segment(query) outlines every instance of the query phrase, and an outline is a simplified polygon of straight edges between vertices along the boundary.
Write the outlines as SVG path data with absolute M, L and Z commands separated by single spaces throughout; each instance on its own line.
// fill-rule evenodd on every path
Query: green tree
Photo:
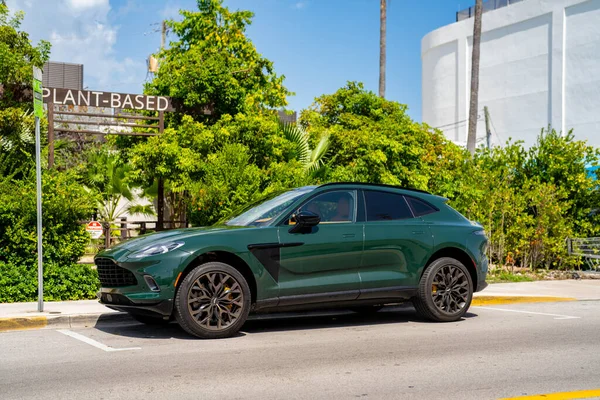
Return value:
M 225 114 L 234 115 L 240 113 L 254 112 L 267 108 L 278 108 L 286 105 L 286 98 L 290 93 L 283 85 L 284 77 L 274 73 L 273 63 L 259 54 L 255 47 L 245 34 L 247 26 L 250 25 L 253 13 L 249 11 L 231 11 L 222 5 L 223 0 L 198 0 L 198 11 L 179 11 L 184 18 L 179 22 L 171 20 L 166 23 L 176 38 L 168 49 L 161 51 L 159 55 L 160 65 L 157 77 L 145 87 L 148 93 L 172 96 L 180 112 L 191 116 L 198 121 L 215 121 Z M 212 113 L 206 116 L 207 108 Z
M 441 166 L 462 160 L 462 153 L 459 148 L 446 140 L 441 133 L 435 131 L 423 124 L 415 123 L 406 113 L 406 106 L 378 97 L 375 93 L 365 90 L 362 83 L 351 82 L 333 94 L 319 97 L 312 106 L 301 113 L 301 123 L 311 134 L 311 139 L 314 144 L 326 131 L 330 133 L 330 151 L 333 156 L 328 163 L 331 169 L 327 176 L 327 180 L 340 181 L 359 181 L 390 184 L 426 189 L 439 171 Z
M 33 66 L 42 68 L 44 63 L 48 60 L 50 52 L 50 42 L 42 41 L 36 46 L 32 46 L 28 33 L 18 30 L 24 17 L 24 12 L 18 12 L 11 16 L 7 6 L 0 2 L 0 110 L 15 107 L 31 109 L 32 105 L 30 92 L 28 99 L 24 89 L 31 88 L 33 76 Z
M 98 206 L 100 213 L 100 220 L 104 222 L 110 223 L 114 222 L 126 213 L 130 215 L 140 214 L 150 216 L 155 214 L 152 205 L 144 205 L 139 203 L 136 198 L 135 190 L 139 188 L 139 194 L 143 196 L 141 189 L 131 178 L 131 166 L 122 162 L 118 155 L 105 150 L 91 153 L 83 178 L 85 185 L 95 193 L 99 199 Z
M 32 45 L 27 33 L 19 30 L 24 14 L 20 11 L 11 16 L 7 7 L 4 3 L 0 3 L 0 152 L 0 172 L 2 176 L 10 175 L 22 178 L 24 170 L 32 166 L 32 156 L 35 144 L 32 133 L 34 129 L 34 119 L 31 113 L 33 106 L 31 95 L 31 89 L 34 66 L 41 68 L 49 56 L 50 44 L 43 40 L 36 46 Z M 42 129 L 46 128 L 42 123 Z

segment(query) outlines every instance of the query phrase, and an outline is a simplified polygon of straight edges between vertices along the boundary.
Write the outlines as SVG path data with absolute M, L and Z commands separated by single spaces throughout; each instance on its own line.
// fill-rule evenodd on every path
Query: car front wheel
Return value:
M 469 271 L 460 261 L 447 257 L 436 260 L 426 269 L 419 283 L 417 297 L 413 299 L 413 303 L 419 315 L 427 319 L 438 322 L 450 322 L 459 320 L 465 315 L 470 306 L 473 295 L 473 284 Z
M 210 262 L 198 266 L 187 275 L 181 284 L 177 293 L 175 301 L 176 310 L 175 314 L 177 321 L 184 330 L 195 336 L 206 339 L 212 339 L 229 337 L 237 333 L 247 319 L 251 303 L 251 296 L 249 286 L 241 273 L 229 265 L 219 262 Z

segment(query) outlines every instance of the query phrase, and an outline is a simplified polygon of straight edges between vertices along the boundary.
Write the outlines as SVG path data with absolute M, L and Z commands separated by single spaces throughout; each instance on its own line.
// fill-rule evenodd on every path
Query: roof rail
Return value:
M 361 185 L 379 187 L 384 187 L 404 190 L 408 191 L 412 191 L 427 194 L 431 194 L 430 192 L 418 189 L 399 186 L 394 185 L 380 184 L 373 183 L 355 182 L 332 182 L 330 183 L 323 184 L 318 187 L 341 185 Z

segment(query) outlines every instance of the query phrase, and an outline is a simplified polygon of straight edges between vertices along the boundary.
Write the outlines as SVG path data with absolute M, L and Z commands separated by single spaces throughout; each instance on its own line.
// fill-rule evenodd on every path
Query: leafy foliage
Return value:
M 406 114 L 406 106 L 380 98 L 372 92 L 365 90 L 361 83 L 352 82 L 335 93 L 317 98 L 312 106 L 301 114 L 301 124 L 311 131 L 313 143 L 326 132 L 330 132 L 332 160 L 328 164 L 331 169 L 326 179 L 333 181 L 358 181 L 398 185 L 426 189 L 442 166 L 462 159 L 463 155 L 459 148 L 446 140 L 441 133 L 433 131 L 425 125 L 413 122 Z
M 94 299 L 99 286 L 98 273 L 87 265 L 72 265 L 67 267 L 51 263 L 44 263 L 44 301 L 53 301 L 89 299 Z M 37 300 L 37 264 L 19 265 L 7 263 L 0 261 L 0 303 L 33 301 Z
M 44 259 L 60 265 L 69 265 L 79 260 L 89 239 L 80 221 L 89 218 L 93 212 L 93 199 L 83 187 L 75 181 L 74 177 L 70 174 L 48 171 L 44 173 L 42 189 Z M 37 258 L 36 239 L 36 191 L 34 174 L 29 174 L 26 180 L 15 180 L 6 178 L 0 181 L 0 260 L 17 265 L 27 265 L 35 263 Z
M 130 215 L 140 214 L 147 215 L 154 215 L 154 211 L 151 205 L 143 205 L 137 201 L 134 190 L 139 187 L 130 179 L 131 173 L 131 165 L 124 163 L 119 157 L 117 153 L 101 150 L 90 154 L 86 170 L 84 171 L 83 180 L 86 186 L 96 193 L 99 199 L 98 205 L 100 212 L 100 219 L 105 222 L 112 223 L 126 213 Z
M 456 176 L 454 188 L 443 187 L 439 193 L 451 198 L 451 204 L 469 218 L 483 224 L 490 238 L 489 255 L 492 261 L 499 264 L 518 265 L 526 267 L 563 268 L 572 266 L 578 261 L 567 257 L 565 242 L 566 237 L 583 237 L 599 235 L 600 221 L 591 211 L 596 208 L 599 200 L 595 179 L 586 172 L 586 165 L 596 165 L 600 162 L 598 150 L 588 146 L 583 142 L 574 140 L 572 133 L 561 135 L 554 130 L 541 132 L 536 145 L 527 150 L 518 142 L 495 148 L 491 151 L 480 149 L 471 161 L 465 163 Z
M 298 155 L 298 160 L 309 173 L 317 174 L 320 169 L 324 167 L 324 160 L 330 146 L 329 135 L 327 132 L 323 134 L 315 148 L 311 149 L 309 142 L 309 134 L 300 126 L 288 123 L 282 123 L 281 126 L 284 136 L 295 145 Z
M 37 47 L 32 46 L 28 34 L 19 29 L 24 16 L 24 12 L 17 12 L 11 18 L 8 8 L 4 3 L 0 2 L 0 82 L 2 86 L 0 93 L 0 109 L 15 107 L 24 107 L 24 88 L 30 87 L 33 77 L 33 66 L 42 67 L 44 62 L 48 60 L 50 51 L 50 43 L 42 40 Z M 26 108 L 32 108 L 32 104 L 28 101 Z
M 198 121 L 216 121 L 224 114 L 234 115 L 240 113 L 254 112 L 267 108 L 276 108 L 286 105 L 286 96 L 291 93 L 283 87 L 283 77 L 274 73 L 273 63 L 260 55 L 245 33 L 253 15 L 250 11 L 231 11 L 222 5 L 223 0 L 198 0 L 198 11 L 179 11 L 183 17 L 181 22 L 169 21 L 168 25 L 177 38 L 170 47 L 159 54 L 160 66 L 157 76 L 146 88 L 148 93 L 173 96 L 180 109 Z M 210 116 L 205 114 L 206 107 L 213 111 Z

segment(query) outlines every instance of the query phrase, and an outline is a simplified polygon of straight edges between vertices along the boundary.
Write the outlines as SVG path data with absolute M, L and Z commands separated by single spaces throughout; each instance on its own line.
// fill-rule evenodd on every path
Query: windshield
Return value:
M 316 188 L 312 186 L 308 186 L 281 193 L 277 192 L 246 207 L 236 214 L 236 216 L 225 222 L 225 225 L 232 226 L 257 226 L 266 225 L 275 219 L 279 217 L 282 213 L 286 211 L 291 204 L 300 197 Z

